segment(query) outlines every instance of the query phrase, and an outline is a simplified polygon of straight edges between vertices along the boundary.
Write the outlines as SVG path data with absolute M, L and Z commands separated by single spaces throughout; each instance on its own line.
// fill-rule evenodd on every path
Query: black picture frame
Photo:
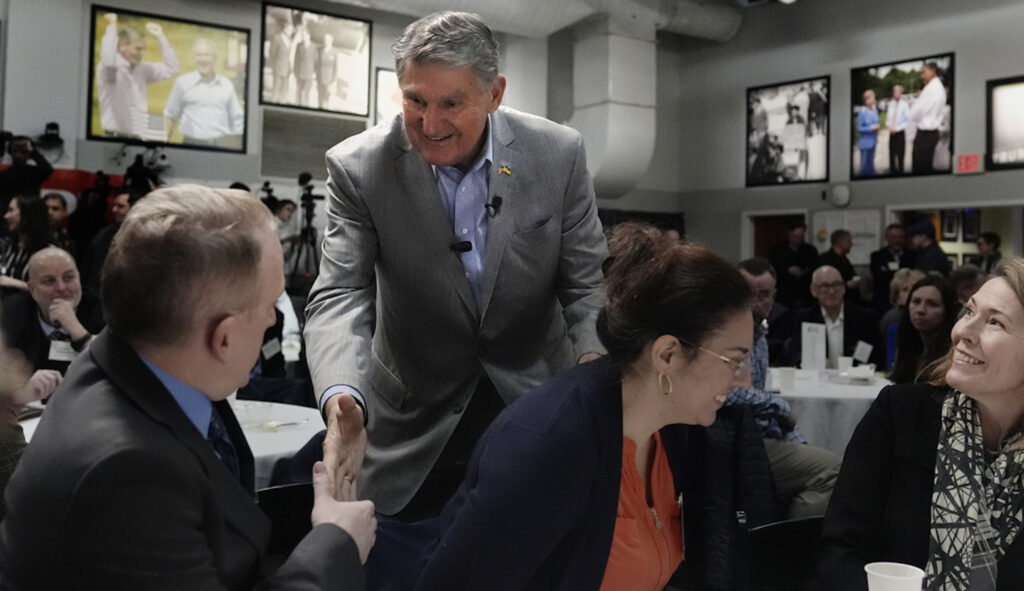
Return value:
M 981 234 L 980 229 L 981 213 L 979 209 L 964 209 L 962 213 L 962 240 L 965 242 L 976 242 Z
M 90 140 L 159 147 L 168 147 L 239 153 L 246 153 L 249 127 L 248 98 L 248 51 L 251 35 L 248 29 L 101 5 L 92 5 L 90 13 L 90 54 L 87 98 L 86 139 Z M 184 109 L 180 111 L 177 123 L 170 129 L 165 113 L 176 84 L 189 84 L 189 75 L 198 70 L 193 49 L 199 39 L 208 40 L 214 51 L 214 71 L 229 84 L 235 100 L 233 106 L 227 93 L 221 93 L 225 103 L 227 127 L 208 120 L 191 129 L 208 132 L 210 127 L 229 128 L 226 133 L 212 139 L 190 138 L 182 133 L 186 118 Z M 144 48 L 140 63 L 155 64 L 147 67 L 155 79 L 147 85 L 145 111 L 132 104 L 122 104 L 102 89 L 98 72 L 110 72 L 109 80 L 119 80 L 117 70 L 120 65 L 129 63 L 119 49 L 107 65 L 103 65 L 103 39 L 109 25 L 107 14 L 117 15 L 115 34 L 130 26 L 141 35 Z M 165 59 L 162 42 L 148 27 L 151 23 L 159 26 L 179 66 L 177 73 L 164 76 L 172 62 Z M 240 109 L 241 130 L 238 134 L 239 114 L 235 109 Z
M 986 81 L 986 143 L 985 166 L 986 170 L 1002 170 L 1024 168 L 1024 120 L 1021 116 L 1024 111 L 1024 75 Z
M 829 126 L 831 77 L 826 75 L 748 88 L 747 99 L 745 167 L 747 187 L 769 186 L 829 182 Z
M 948 242 L 954 242 L 958 241 L 960 233 L 960 210 L 954 209 L 948 210 L 941 210 L 940 214 L 941 220 L 941 241 Z
M 370 111 L 370 84 L 372 56 L 372 22 L 362 18 L 296 8 L 264 1 L 260 58 L 260 104 L 264 105 L 367 117 Z M 325 43 L 330 36 L 334 67 L 324 66 Z M 320 74 L 329 67 L 335 75 L 327 84 L 322 84 Z M 328 94 L 322 101 L 320 94 Z
M 850 178 L 854 180 L 947 174 L 952 174 L 955 125 L 955 53 L 949 52 L 887 62 L 851 69 L 851 111 Z M 930 131 L 928 136 L 917 134 L 919 129 L 910 118 L 924 88 L 921 72 L 926 63 L 935 63 L 945 96 L 945 106 L 938 128 Z M 870 115 L 863 115 L 867 90 L 874 94 L 877 119 L 874 147 L 868 147 L 870 140 L 861 141 L 866 134 Z M 933 145 L 933 156 L 930 162 L 915 163 L 913 154 L 919 135 L 924 149 Z M 897 85 L 903 89 L 903 98 L 897 103 L 891 103 Z M 899 143 L 890 128 L 899 126 L 903 134 Z M 871 154 L 871 166 L 864 167 L 861 163 L 866 154 Z M 902 160 L 897 155 L 900 141 L 904 147 Z M 899 124 L 888 121 L 890 116 L 900 120 Z M 899 109 L 889 115 L 889 105 Z

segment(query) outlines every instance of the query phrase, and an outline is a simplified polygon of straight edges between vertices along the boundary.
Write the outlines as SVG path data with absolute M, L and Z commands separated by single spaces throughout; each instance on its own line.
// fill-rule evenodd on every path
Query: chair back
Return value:
M 267 556 L 287 557 L 299 542 L 311 529 L 311 513 L 314 499 L 312 483 L 307 482 L 266 488 L 257 491 L 258 505 L 271 522 L 272 526 L 271 538 L 267 551 Z
M 739 590 L 744 591 L 798 591 L 812 588 L 815 579 L 824 517 L 820 516 L 774 522 L 751 528 L 747 528 L 747 516 L 743 511 L 737 511 L 740 559 Z

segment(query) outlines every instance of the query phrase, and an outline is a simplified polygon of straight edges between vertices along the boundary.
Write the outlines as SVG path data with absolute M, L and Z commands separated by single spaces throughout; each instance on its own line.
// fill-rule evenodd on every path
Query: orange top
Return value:
M 600 591 L 662 591 L 684 557 L 680 508 L 676 500 L 674 481 L 660 436 L 657 432 L 652 436 L 655 454 L 650 476 L 653 507 L 647 505 L 645 485 L 635 465 L 636 443 L 623 437 L 623 459 L 618 510 L 611 550 Z

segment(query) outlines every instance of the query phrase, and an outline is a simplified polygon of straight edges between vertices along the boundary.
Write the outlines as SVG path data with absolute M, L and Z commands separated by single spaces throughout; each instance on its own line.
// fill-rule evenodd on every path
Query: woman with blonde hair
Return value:
M 925 570 L 927 591 L 1007 591 L 1024 589 L 1024 537 L 1020 536 L 1024 513 L 1024 306 L 1024 258 L 1003 260 L 990 280 L 969 300 L 952 330 L 952 349 L 929 369 L 930 382 L 886 387 L 879 395 L 851 439 L 825 521 L 822 554 L 819 571 L 822 588 L 838 591 L 867 590 L 863 565 L 879 560 L 912 564 Z

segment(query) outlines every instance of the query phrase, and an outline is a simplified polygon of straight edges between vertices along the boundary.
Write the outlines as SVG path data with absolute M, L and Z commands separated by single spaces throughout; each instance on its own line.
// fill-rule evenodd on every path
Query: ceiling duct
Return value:
M 655 40 L 657 30 L 722 42 L 729 40 L 737 33 L 741 22 L 741 12 L 737 7 L 703 0 L 481 0 L 344 0 L 345 3 L 417 17 L 442 10 L 470 11 L 480 14 L 494 30 L 529 37 L 544 37 L 575 24 L 573 112 L 568 124 L 581 132 L 587 144 L 588 164 L 599 198 L 617 198 L 632 190 L 649 168 L 656 137 L 656 84 L 657 70 Z

